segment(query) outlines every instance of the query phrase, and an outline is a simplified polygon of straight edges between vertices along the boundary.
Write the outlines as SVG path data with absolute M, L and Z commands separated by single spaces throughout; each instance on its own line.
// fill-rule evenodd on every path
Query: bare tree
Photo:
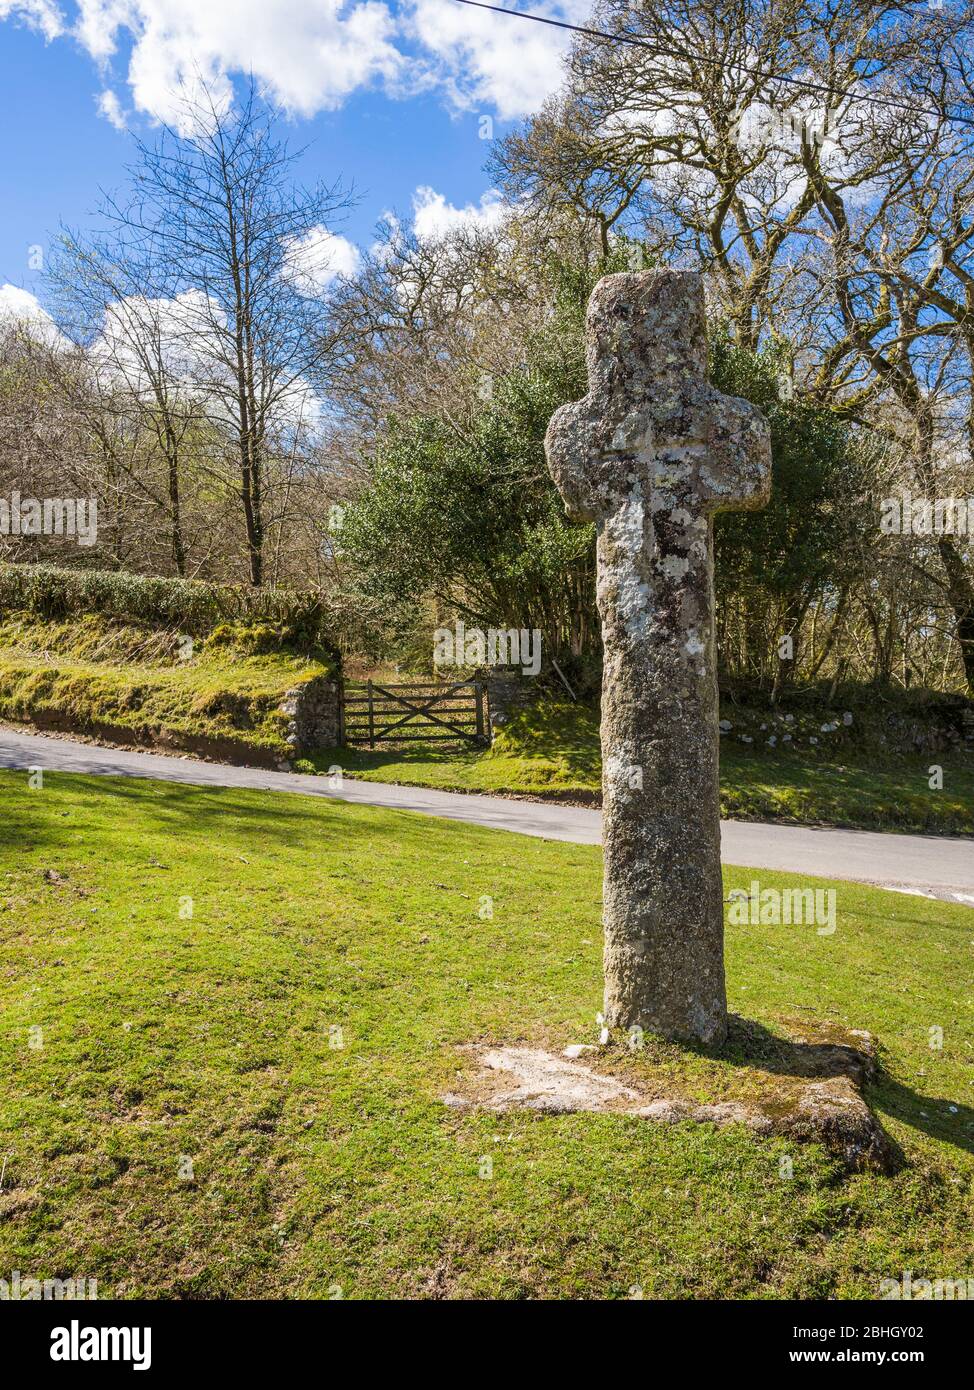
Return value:
M 56 302 L 59 322 L 81 354 L 85 367 L 79 374 L 76 352 L 70 366 L 65 352 L 51 354 L 51 368 L 76 411 L 86 413 L 98 401 L 116 400 L 145 447 L 135 456 L 119 464 L 153 511 L 166 518 L 172 570 L 179 577 L 187 576 L 192 545 L 187 537 L 183 498 L 188 474 L 206 460 L 200 444 L 206 418 L 206 404 L 194 378 L 192 352 L 180 340 L 184 312 L 181 305 L 146 293 L 145 287 L 159 279 L 150 258 L 151 246 L 136 248 L 103 235 L 84 237 L 64 230 L 51 261 L 47 280 Z M 161 480 L 152 466 L 153 455 L 162 461 Z
M 166 301 L 167 332 L 176 341 L 213 426 L 227 437 L 236 469 L 238 493 L 243 513 L 249 581 L 258 586 L 265 580 L 265 545 L 273 507 L 270 461 L 275 449 L 291 457 L 295 434 L 308 429 L 312 402 L 324 383 L 326 367 L 336 348 L 336 334 L 327 330 L 321 292 L 329 274 L 324 262 L 335 218 L 351 200 L 338 184 L 304 189 L 293 182 L 297 157 L 275 133 L 278 114 L 251 84 L 238 107 L 221 105 L 204 87 L 183 97 L 175 124 L 165 127 L 155 144 L 140 143 L 129 197 L 108 199 L 104 211 L 117 256 L 143 267 L 151 279 L 143 285 L 143 300 Z M 152 324 L 139 323 L 139 338 L 153 344 Z M 151 348 L 158 363 L 161 346 Z

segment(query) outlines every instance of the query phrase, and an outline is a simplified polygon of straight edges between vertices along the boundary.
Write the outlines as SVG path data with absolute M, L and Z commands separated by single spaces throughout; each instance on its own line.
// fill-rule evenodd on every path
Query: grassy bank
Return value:
M 974 919 L 969 909 L 838 883 L 838 928 L 729 927 L 728 967 L 731 1008 L 774 1034 L 811 1019 L 871 1030 L 880 1038 L 887 1075 L 869 1096 L 909 1161 L 895 1177 L 844 1176 L 824 1151 L 707 1126 L 660 1126 L 621 1116 L 494 1115 L 450 1110 L 438 1101 L 467 1064 L 458 1045 L 482 1039 L 546 1044 L 593 1040 L 600 998 L 599 857 L 595 849 L 516 837 L 409 815 L 295 797 L 46 774 L 43 790 L 28 790 L 26 774 L 0 773 L 0 938 L 2 949 L 0 1272 L 97 1277 L 102 1296 L 529 1297 L 840 1297 L 874 1296 L 884 1276 L 974 1276 L 970 1231 L 973 1208 Z M 702 1100 L 733 1090 L 736 1062 L 655 1048 L 639 1064 L 667 1068 Z M 747 887 L 752 871 L 729 869 L 726 887 Z M 930 1049 L 932 1026 L 943 1028 L 943 1049 Z M 761 873 L 762 885 L 785 886 L 785 877 Z
M 816 725 L 800 744 L 767 741 L 739 742 L 732 731 L 721 740 L 721 799 L 723 815 L 731 818 L 944 834 L 974 835 L 974 758 L 963 753 L 912 755 L 893 754 L 874 747 L 836 746 L 839 730 L 824 735 Z M 341 749 L 319 756 L 314 763 L 322 771 L 336 761 L 356 777 L 452 790 L 594 802 L 600 796 L 601 768 L 597 714 L 583 705 L 536 705 L 513 718 L 489 749 L 460 749 L 433 745 L 377 751 Z M 943 788 L 930 788 L 930 767 L 935 764 L 943 768 Z
M 322 663 L 275 647 L 274 628 L 225 626 L 190 646 L 177 632 L 110 622 L 93 614 L 55 623 L 19 613 L 0 622 L 0 717 L 113 739 L 178 748 L 233 760 L 271 762 L 289 757 L 288 716 L 279 709 L 288 689 L 332 671 Z

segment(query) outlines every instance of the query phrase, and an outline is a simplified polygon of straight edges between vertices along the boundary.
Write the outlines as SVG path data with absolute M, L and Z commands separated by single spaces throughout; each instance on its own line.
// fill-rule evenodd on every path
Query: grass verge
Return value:
M 721 743 L 721 807 L 726 818 L 958 835 L 974 835 L 974 759 L 968 753 L 897 755 L 855 746 L 836 748 L 823 733 L 818 744 L 808 744 L 808 733 L 802 747 L 746 743 L 724 736 Z M 430 744 L 374 751 L 344 748 L 317 755 L 312 764 L 321 772 L 337 762 L 354 776 L 370 780 L 453 790 L 595 803 L 600 799 L 601 765 L 597 715 L 586 706 L 536 705 L 516 715 L 487 750 Z M 932 765 L 943 769 L 943 787 L 930 787 Z
M 186 647 L 178 634 L 111 623 L 92 615 L 56 624 L 17 614 L 0 623 L 0 717 L 50 728 L 98 735 L 115 740 L 172 747 L 234 761 L 252 760 L 270 764 L 294 755 L 287 741 L 289 718 L 280 708 L 287 690 L 332 671 L 321 662 L 273 648 L 271 628 L 218 629 L 209 640 Z
M 464 1065 L 460 1044 L 490 1040 L 548 1045 L 593 1040 L 600 991 L 599 852 L 399 813 L 297 797 L 46 774 L 43 789 L 30 791 L 26 774 L 1 773 L 0 932 L 1 945 L 0 1272 L 98 1278 L 101 1296 L 202 1297 L 552 1297 L 872 1297 L 885 1276 L 974 1276 L 970 1231 L 974 1205 L 974 919 L 969 909 L 838 883 L 838 931 L 823 938 L 811 927 L 729 927 L 728 973 L 731 1008 L 771 1034 L 796 1020 L 870 1029 L 882 1042 L 886 1076 L 869 1097 L 909 1160 L 898 1175 L 845 1177 L 823 1151 L 694 1124 L 664 1127 L 621 1116 L 456 1113 L 438 1102 Z M 635 1065 L 663 1065 L 702 1101 L 728 1090 L 737 1061 L 656 1048 Z M 747 887 L 752 870 L 728 869 L 726 887 Z M 761 886 L 787 886 L 786 876 L 760 873 Z

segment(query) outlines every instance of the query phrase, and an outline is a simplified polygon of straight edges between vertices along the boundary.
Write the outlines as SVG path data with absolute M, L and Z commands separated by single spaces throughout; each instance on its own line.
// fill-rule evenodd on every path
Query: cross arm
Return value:
M 712 512 L 727 510 L 756 510 L 766 505 L 771 496 L 771 449 L 769 424 L 760 410 L 747 401 L 711 390 L 706 461 L 700 467 L 700 480 Z
M 595 521 L 606 510 L 626 471 L 626 463 L 651 450 L 654 431 L 650 411 L 637 405 L 619 419 L 610 409 L 598 410 L 590 395 L 578 402 L 558 408 L 550 421 L 545 441 L 549 471 L 573 521 Z
M 596 520 L 597 501 L 596 496 L 599 462 L 597 424 L 591 412 L 589 400 L 585 399 L 560 407 L 551 418 L 545 437 L 545 451 L 551 476 L 564 502 L 569 518 L 577 523 Z

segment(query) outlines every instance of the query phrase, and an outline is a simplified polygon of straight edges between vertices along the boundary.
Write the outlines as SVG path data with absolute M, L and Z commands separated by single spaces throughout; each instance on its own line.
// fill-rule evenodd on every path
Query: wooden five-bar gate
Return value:
M 378 743 L 423 742 L 446 740 L 487 743 L 484 686 L 480 681 L 445 683 L 428 682 L 382 683 L 371 680 L 360 684 L 347 684 L 343 693 L 343 736 L 345 744 L 375 747 Z

